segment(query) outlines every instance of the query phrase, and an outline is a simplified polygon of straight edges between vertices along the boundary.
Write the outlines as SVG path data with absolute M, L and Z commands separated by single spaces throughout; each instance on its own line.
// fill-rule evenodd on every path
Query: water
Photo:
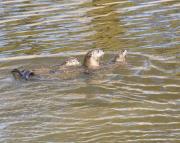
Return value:
M 180 3 L 176 0 L 128 0 L 63 0 L 59 1 L 55 0 L 0 0 L 0 113 L 0 142 L 14 143 L 25 142 L 84 142 L 88 143 L 95 142 L 121 142 L 125 143 L 135 142 L 152 143 L 159 142 L 176 143 L 180 141 L 180 85 L 179 38 Z M 23 82 L 15 81 L 9 72 L 14 68 L 23 66 L 27 68 L 33 66 L 50 65 L 57 64 L 65 58 L 72 56 L 77 56 L 82 60 L 84 54 L 89 50 L 94 48 L 103 48 L 107 54 L 103 60 L 107 62 L 111 54 L 121 49 L 127 49 L 129 53 L 127 59 L 128 64 L 112 70 L 111 71 L 101 72 L 91 76 L 83 75 L 67 80 L 55 80 L 45 81 Z

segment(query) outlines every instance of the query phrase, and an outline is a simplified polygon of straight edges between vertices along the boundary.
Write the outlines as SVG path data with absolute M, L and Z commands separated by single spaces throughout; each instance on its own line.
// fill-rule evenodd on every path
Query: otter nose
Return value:
M 127 50 L 123 50 L 122 53 L 123 56 L 125 57 L 127 54 Z
M 98 49 L 98 53 L 102 55 L 104 55 L 104 51 L 102 49 Z

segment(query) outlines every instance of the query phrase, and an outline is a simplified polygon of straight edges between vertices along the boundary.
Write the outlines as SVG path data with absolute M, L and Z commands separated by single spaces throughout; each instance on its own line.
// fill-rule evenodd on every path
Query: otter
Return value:
M 71 58 L 66 59 L 63 63 L 59 65 L 55 65 L 50 68 L 46 67 L 33 69 L 31 71 L 29 70 L 22 69 L 24 70 L 17 69 L 13 69 L 11 72 L 13 76 L 16 80 L 30 80 L 40 78 L 41 75 L 46 75 L 54 73 L 59 70 L 60 67 L 62 71 L 64 69 L 70 67 L 80 66 L 81 64 L 78 58 L 74 57 L 69 57 Z
M 74 57 L 71 57 L 66 60 L 65 61 L 62 65 L 63 66 L 80 66 L 81 64 L 81 63 L 78 58 Z
M 72 74 L 76 73 L 80 72 L 79 73 L 84 71 L 84 69 L 96 69 L 100 67 L 100 58 L 104 55 L 104 51 L 100 49 L 95 49 L 90 51 L 85 55 L 83 65 L 81 65 L 81 63 L 77 58 L 73 57 L 71 57 L 64 61 L 62 64 L 53 66 L 49 68 L 47 67 L 35 69 L 31 70 L 32 71 L 27 70 L 13 69 L 11 72 L 14 78 L 19 80 L 21 79 L 26 80 L 30 80 L 38 77 L 39 78 L 42 76 L 54 75 L 66 73 L 72 73 Z
M 92 50 L 88 52 L 85 56 L 83 65 L 85 65 L 83 66 L 89 69 L 98 69 L 100 66 L 100 58 L 103 57 L 104 53 L 104 51 L 100 49 L 96 49 L 98 50 Z
M 120 51 L 116 54 L 114 56 L 110 61 L 105 64 L 104 63 L 103 69 L 106 69 L 104 70 L 109 69 L 114 69 L 120 67 L 121 67 L 121 66 L 126 64 L 126 57 L 128 52 L 126 51 L 128 50 L 122 50 Z
M 62 75 L 62 78 L 65 74 L 70 73 L 68 74 L 73 74 L 78 73 L 76 74 L 83 73 L 90 73 L 91 71 L 95 71 L 101 69 L 113 68 L 119 65 L 120 64 L 124 64 L 126 61 L 127 50 L 120 51 L 117 55 L 115 55 L 113 59 L 108 63 L 104 65 L 103 66 L 100 62 L 100 60 L 104 55 L 104 51 L 101 49 L 94 49 L 87 52 L 88 53 L 84 56 L 84 60 L 82 65 L 78 58 L 72 57 L 69 58 L 59 65 L 55 65 L 49 68 L 47 67 L 36 69 L 30 70 L 32 71 L 28 70 L 13 69 L 11 72 L 14 78 L 18 80 L 22 80 L 21 79 L 25 80 L 38 79 L 40 78 L 41 80 L 41 76 L 45 76 L 44 77 L 51 75 L 51 77 L 57 75 Z
M 90 65 L 88 69 L 84 71 L 86 72 L 85 73 L 89 74 L 94 75 L 95 72 L 95 78 L 97 75 L 98 74 L 102 75 L 102 73 L 107 73 L 111 71 L 111 73 L 113 69 L 114 70 L 117 68 L 121 67 L 126 64 L 126 62 L 127 50 L 122 50 L 118 52 L 116 52 L 118 53 L 114 55 L 113 58 L 110 59 L 108 63 L 108 60 L 106 63 L 106 61 L 102 63 L 101 62 L 101 66 L 99 63 L 100 63 L 98 59 L 98 64 L 94 64 L 99 66 L 94 66 L 93 61 L 92 63 L 90 59 L 89 62 L 90 60 L 89 64 L 90 62 L 89 66 Z M 86 56 L 88 57 L 89 53 L 88 55 L 88 52 Z M 87 65 L 86 62 L 85 64 Z M 91 56 L 90 57 L 91 59 Z
M 115 56 L 112 61 L 114 63 L 125 63 L 126 62 L 127 50 L 123 50 L 121 51 L 116 55 Z
M 67 59 L 62 63 L 57 65 L 54 65 L 50 67 L 45 67 L 33 69 L 32 72 L 37 74 L 42 75 L 50 74 L 58 72 L 59 70 L 64 71 L 62 70 L 67 71 L 65 70 L 69 68 L 80 67 L 81 65 L 81 63 L 78 58 L 74 57 L 71 57 Z

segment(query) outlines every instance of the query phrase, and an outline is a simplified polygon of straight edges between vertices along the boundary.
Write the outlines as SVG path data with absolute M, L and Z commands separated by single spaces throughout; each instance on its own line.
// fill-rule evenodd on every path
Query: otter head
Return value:
M 113 61 L 116 62 L 125 62 L 127 53 L 127 50 L 122 50 L 124 51 L 120 51 L 115 57 Z
M 84 66 L 91 69 L 95 69 L 99 67 L 100 65 L 100 58 L 103 57 L 104 53 L 104 51 L 100 49 L 94 49 L 96 50 L 92 50 L 88 52 L 85 56 L 84 61 Z
M 65 61 L 63 65 L 68 66 L 80 66 L 81 64 L 79 60 L 77 59 L 79 58 L 71 57 L 69 58 Z

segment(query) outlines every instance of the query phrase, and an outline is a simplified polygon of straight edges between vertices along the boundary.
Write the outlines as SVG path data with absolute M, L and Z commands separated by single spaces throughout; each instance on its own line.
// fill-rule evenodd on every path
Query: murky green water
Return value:
M 178 0 L 110 0 L 0 0 L 0 142 L 5 143 L 16 143 L 29 142 L 27 143 L 46 142 L 80 142 L 93 143 L 95 142 L 108 143 L 124 142 L 149 143 L 175 143 L 180 142 L 180 66 L 179 58 L 180 29 L 180 4 Z M 27 68 L 33 66 L 48 65 L 57 64 L 67 57 L 74 55 L 78 57 L 82 60 L 83 55 L 89 50 L 94 48 L 103 48 L 108 55 L 122 49 L 126 49 L 129 51 L 128 60 L 128 65 L 120 67 L 110 71 L 105 72 L 101 72 L 92 76 L 88 76 L 83 75 L 67 80 L 36 81 L 34 82 L 19 82 L 14 80 L 11 76 L 10 71 L 14 68 L 23 66 Z M 109 57 L 105 56 L 104 61 L 108 61 Z

